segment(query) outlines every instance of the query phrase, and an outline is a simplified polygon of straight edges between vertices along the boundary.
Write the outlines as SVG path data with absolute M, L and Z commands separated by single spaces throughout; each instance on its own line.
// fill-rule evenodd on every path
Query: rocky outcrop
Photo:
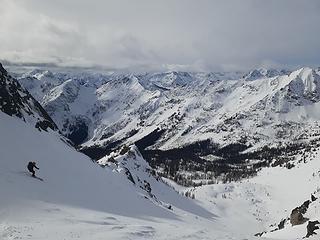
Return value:
M 317 234 L 314 231 L 320 228 L 318 227 L 320 226 L 316 226 L 320 224 L 320 223 L 317 219 L 316 221 L 309 221 L 307 227 L 307 233 L 306 237 L 308 238 L 309 236 Z
M 296 209 L 292 210 L 292 212 L 290 218 L 290 223 L 293 225 L 291 226 L 298 225 L 305 223 L 307 220 L 308 222 L 308 218 L 303 217 L 303 215 L 299 210 L 297 207 Z
M 285 224 L 287 220 L 288 219 L 283 219 L 283 221 L 282 219 L 278 225 L 278 230 L 279 230 L 283 229 Z
M 290 223 L 293 225 L 291 226 L 303 224 L 304 223 L 310 219 L 304 217 L 303 214 L 305 214 L 309 206 L 310 202 L 310 200 L 306 200 L 301 206 L 297 207 L 296 208 L 292 210 L 290 217 Z
M 3 68 L 2 64 L 0 62 L 0 74 L 3 75 L 7 75 L 7 71 Z

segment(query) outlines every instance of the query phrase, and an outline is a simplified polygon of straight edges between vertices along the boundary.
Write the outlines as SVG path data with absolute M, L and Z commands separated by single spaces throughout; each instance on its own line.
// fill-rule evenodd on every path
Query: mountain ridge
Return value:
M 157 127 L 170 129 L 173 122 L 172 116 L 176 114 L 181 116 L 179 122 L 185 126 L 177 126 L 180 130 L 171 137 L 167 145 L 164 138 L 157 148 L 165 149 L 174 142 L 174 146 L 181 146 L 186 143 L 181 135 L 188 135 L 188 131 L 192 131 L 193 136 L 197 136 L 195 130 L 212 139 L 217 137 L 215 133 L 205 134 L 213 130 L 217 132 L 220 124 L 225 128 L 232 119 L 241 119 L 241 117 L 251 117 L 249 112 L 263 111 L 266 107 L 277 115 L 290 111 L 298 105 L 310 104 L 306 101 L 318 102 L 318 82 L 319 76 L 315 69 L 302 68 L 287 75 L 278 70 L 276 76 L 255 79 L 248 82 L 244 81 L 247 77 L 242 78 L 239 76 L 227 81 L 222 73 L 219 79 L 208 78 L 209 74 L 205 75 L 182 72 L 173 72 L 157 74 L 148 74 L 139 76 L 131 75 L 108 76 L 102 83 L 79 81 L 75 78 L 65 77 L 65 80 L 59 79 L 48 89 L 46 84 L 42 87 L 43 95 L 37 98 L 49 111 L 52 117 L 55 113 L 65 115 L 65 118 L 60 116 L 55 119 L 63 133 L 68 134 L 68 124 L 70 125 L 74 117 L 82 117 L 89 116 L 88 137 L 82 141 L 87 146 L 93 143 L 97 143 L 99 138 L 103 138 L 101 145 L 105 141 L 117 141 L 138 128 L 151 129 L 145 133 L 140 133 L 144 136 L 152 131 Z M 32 78 L 34 82 L 41 85 L 43 77 L 31 73 L 28 80 L 25 73 L 19 80 L 21 84 L 26 84 L 30 91 L 38 91 L 40 88 L 26 83 Z M 85 101 L 89 102 L 82 112 L 70 109 L 71 104 L 77 105 L 77 98 L 82 98 L 79 94 L 79 88 L 88 93 L 83 96 Z M 181 81 L 185 83 L 176 85 L 175 79 L 183 77 L 189 79 Z M 76 92 L 72 93 L 72 89 L 60 89 L 68 82 Z M 267 117 L 260 116 L 257 120 L 260 125 L 265 123 Z M 115 136 L 112 127 L 123 132 L 120 137 Z M 61 110 L 57 110 L 53 103 L 59 101 Z M 137 137 L 129 138 L 128 144 L 133 143 Z M 106 133 L 111 137 L 104 138 L 100 132 Z M 214 122 L 210 123 L 210 118 L 217 118 Z M 130 120 L 133 124 L 125 125 Z M 237 102 L 239 110 L 234 107 Z M 269 72 L 265 70 L 266 77 Z M 196 97 L 201 96 L 202 100 Z M 156 125 L 152 129 L 151 125 Z M 225 142 L 225 138 L 220 140 Z M 113 106 L 117 107 L 112 110 Z M 265 112 L 265 116 L 269 114 Z

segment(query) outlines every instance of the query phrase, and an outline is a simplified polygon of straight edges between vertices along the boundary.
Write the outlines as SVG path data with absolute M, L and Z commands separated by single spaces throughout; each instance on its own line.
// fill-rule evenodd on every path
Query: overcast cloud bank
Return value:
M 318 66 L 320 61 L 320 46 L 319 42 L 320 32 L 320 1 L 316 0 L 301 1 L 295 0 L 242 0 L 226 1 L 204 0 L 163 0 L 159 1 L 141 0 L 136 1 L 124 0 L 111 1 L 95 0 L 90 1 L 68 0 L 43 1 L 39 0 L 0 0 L 0 59 L 18 63 L 51 63 L 63 66 L 75 66 L 82 67 L 98 66 L 113 69 L 125 69 L 146 71 L 163 70 L 210 71 L 225 70 L 245 70 L 256 67 L 281 67 Z

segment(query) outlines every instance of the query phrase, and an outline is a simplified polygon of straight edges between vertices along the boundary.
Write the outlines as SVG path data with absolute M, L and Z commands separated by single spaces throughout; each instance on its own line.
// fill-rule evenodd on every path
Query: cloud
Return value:
M 93 66 L 98 65 L 112 68 L 148 71 L 169 69 L 174 70 L 208 71 L 223 70 L 241 70 L 260 66 L 293 67 L 306 65 L 315 66 L 320 62 L 320 47 L 318 40 L 320 36 L 319 16 L 320 4 L 318 0 L 301 1 L 297 0 L 241 0 L 229 0 L 225 1 L 211 0 L 163 0 L 159 1 L 141 0 L 137 1 L 125 0 L 94 0 L 90 1 L 74 0 L 63 1 L 19 0 L 0 0 L 1 5 L 0 38 L 0 58 L 16 62 L 50 62 L 61 65 Z

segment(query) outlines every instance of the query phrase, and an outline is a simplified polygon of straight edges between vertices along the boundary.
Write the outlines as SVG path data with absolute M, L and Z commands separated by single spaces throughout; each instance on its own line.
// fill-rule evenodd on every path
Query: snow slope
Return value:
M 138 239 L 145 236 L 159 236 L 159 239 L 166 239 L 182 233 L 183 226 L 188 225 L 188 221 L 212 223 L 214 215 L 181 196 L 164 184 L 158 183 L 156 192 L 161 192 L 166 198 L 166 204 L 171 205 L 173 210 L 169 210 L 166 206 L 150 200 L 133 184 L 129 180 L 110 168 L 102 168 L 93 162 L 84 155 L 75 151 L 71 146 L 67 145 L 57 137 L 55 133 L 49 134 L 29 127 L 21 120 L 7 116 L 1 112 L 0 117 L 1 144 L 0 179 L 1 196 L 0 201 L 0 233 L 1 239 L 11 239 L 15 237 L 26 239 L 58 239 L 63 238 L 99 239 L 107 237 L 123 237 L 127 236 L 131 239 Z M 29 160 L 36 160 L 39 167 L 38 176 L 44 178 L 43 182 L 29 176 L 25 168 Z M 172 232 L 164 235 L 161 229 L 170 229 L 169 225 L 176 225 L 170 228 Z M 190 234 L 200 230 L 192 229 Z M 162 200 L 161 194 L 157 199 Z M 199 224 L 200 229 L 204 227 Z

